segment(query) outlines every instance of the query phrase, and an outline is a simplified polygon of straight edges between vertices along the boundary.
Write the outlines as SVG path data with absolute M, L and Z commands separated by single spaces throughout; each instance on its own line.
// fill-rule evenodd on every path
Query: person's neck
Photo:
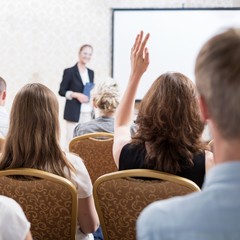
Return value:
M 235 161 L 240 161 L 240 139 L 226 139 L 219 134 L 219 131 L 213 130 L 212 130 L 214 141 L 214 160 L 215 164 L 226 163 L 224 162 Z
M 99 113 L 99 117 L 114 117 L 115 112 L 114 114 L 114 112 L 105 113 L 107 112 L 102 112 L 100 111 Z
M 86 69 L 86 65 L 80 62 L 79 61 L 77 65 L 79 67 L 77 68 L 81 71 L 79 72 L 84 72 Z

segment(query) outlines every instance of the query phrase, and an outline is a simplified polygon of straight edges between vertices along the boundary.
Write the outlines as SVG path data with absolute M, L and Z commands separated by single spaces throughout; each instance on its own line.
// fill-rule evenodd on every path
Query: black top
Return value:
M 73 66 L 73 67 L 65 69 L 63 75 L 62 81 L 60 85 L 59 94 L 60 96 L 64 96 L 65 97 L 66 92 L 69 91 L 83 93 L 84 89 L 84 85 L 82 81 L 81 76 L 78 69 L 77 64 Z M 66 99 L 66 102 L 64 112 L 64 119 L 68 121 L 77 122 L 79 121 L 81 103 L 76 99 L 72 98 L 74 99 L 70 100 Z M 94 72 L 90 69 L 87 68 L 88 73 L 90 82 L 93 83 L 94 81 Z
M 146 149 L 145 149 L 144 145 L 140 145 L 126 144 L 122 149 L 119 160 L 119 170 L 136 169 L 147 169 L 144 165 L 144 161 L 146 153 Z M 193 160 L 194 166 L 190 168 L 184 169 L 182 171 L 175 174 L 176 175 L 192 180 L 194 182 L 201 188 L 204 180 L 205 172 L 205 153 L 203 150 L 201 153 L 194 155 L 194 156 Z

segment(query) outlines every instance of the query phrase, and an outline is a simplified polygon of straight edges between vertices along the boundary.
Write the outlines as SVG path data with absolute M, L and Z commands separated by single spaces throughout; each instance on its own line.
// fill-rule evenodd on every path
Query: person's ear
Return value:
M 7 90 L 3 91 L 3 95 L 2 98 L 5 102 L 6 96 L 6 91 Z
M 201 115 L 202 120 L 205 124 L 207 121 L 210 117 L 210 116 L 207 104 L 205 98 L 201 95 L 199 95 L 198 98 L 199 106 L 201 114 Z
M 208 107 L 206 103 L 206 102 L 205 98 L 201 95 L 200 94 L 198 98 L 200 110 L 201 116 L 203 122 L 206 123 L 207 121 L 210 117 Z
M 1 93 L 0 94 L 0 99 L 3 103 L 5 101 L 6 97 L 6 90 L 5 90 Z

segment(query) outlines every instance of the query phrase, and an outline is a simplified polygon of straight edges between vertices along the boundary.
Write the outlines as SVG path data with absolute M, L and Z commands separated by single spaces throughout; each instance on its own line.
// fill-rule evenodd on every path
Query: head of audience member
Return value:
M 229 142 L 232 140 L 240 140 L 240 130 L 239 126 L 240 120 L 240 108 L 239 110 L 240 95 L 240 29 L 229 29 L 217 35 L 210 39 L 202 48 L 197 58 L 195 68 L 196 83 L 200 96 L 200 101 L 201 111 L 204 118 L 209 120 L 211 129 L 214 139 L 214 144 L 219 137 Z M 219 160 L 217 156 L 215 160 Z
M 146 148 L 148 153 L 145 160 L 147 168 L 165 171 L 165 172 L 174 173 L 180 172 L 184 168 L 193 166 L 193 154 L 197 153 L 204 148 L 203 144 L 201 142 L 201 137 L 204 127 L 200 117 L 200 114 L 195 86 L 191 80 L 181 73 L 173 72 L 168 72 L 161 75 L 152 85 L 142 100 L 140 106 L 136 122 L 138 126 L 138 130 L 133 138 L 133 143 L 145 143 Z
M 0 106 L 4 106 L 5 105 L 6 95 L 6 81 L 2 78 L 0 76 Z
M 68 162 L 59 145 L 60 130 L 58 116 L 58 102 L 56 96 L 50 89 L 40 83 L 26 84 L 17 94 L 14 99 L 10 115 L 9 133 L 5 140 L 5 145 L 1 156 L 0 169 L 23 168 L 34 168 L 51 172 L 64 177 L 67 177 L 62 169 L 66 166 L 70 169 L 72 169 Z
M 95 86 L 91 92 L 91 95 L 94 107 L 99 110 L 99 115 L 102 116 L 113 116 L 119 104 L 120 92 L 118 83 L 114 80 L 110 78 L 108 79 L 100 82 Z
M 92 46 L 88 44 L 85 44 L 81 46 L 79 52 L 79 63 L 82 65 L 86 65 L 91 59 L 93 51 L 93 47 Z

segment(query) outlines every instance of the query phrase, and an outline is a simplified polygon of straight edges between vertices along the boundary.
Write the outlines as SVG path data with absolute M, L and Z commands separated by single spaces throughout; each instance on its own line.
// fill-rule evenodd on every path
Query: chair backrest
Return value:
M 107 174 L 98 178 L 94 184 L 94 198 L 96 207 L 99 217 L 104 237 L 104 240 L 112 240 L 119 239 L 123 240 L 136 239 L 136 228 L 135 230 L 136 221 L 140 213 L 146 206 L 155 201 L 169 198 L 171 197 L 184 195 L 196 191 L 200 191 L 199 187 L 193 182 L 184 178 L 154 170 L 136 169 L 132 170 L 126 170 L 113 173 Z
M 54 240 L 52 239 L 64 240 L 75 239 L 77 219 L 77 191 L 75 186 L 67 179 L 54 174 L 39 170 L 23 168 L 24 169 L 13 169 L 0 171 L 0 194 L 12 198 L 20 204 L 28 219 L 31 224 L 31 232 L 34 240 Z
M 113 134 L 102 132 L 97 133 L 91 133 L 76 137 L 71 140 L 69 144 L 69 151 L 78 155 L 81 157 L 89 173 L 92 183 L 94 183 L 97 178 L 107 173 L 114 172 L 118 170 L 114 161 L 112 153 L 113 139 Z
M 2 152 L 5 141 L 3 137 L 2 139 L 0 136 L 0 154 Z

